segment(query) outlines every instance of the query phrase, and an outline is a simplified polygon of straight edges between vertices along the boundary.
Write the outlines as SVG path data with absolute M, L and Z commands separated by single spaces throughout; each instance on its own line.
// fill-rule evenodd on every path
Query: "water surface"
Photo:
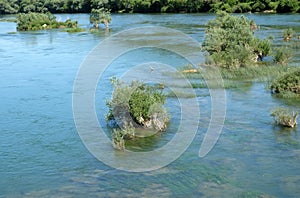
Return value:
M 223 132 L 216 146 L 205 158 L 198 158 L 199 148 L 208 126 L 211 104 L 208 89 L 197 90 L 201 114 L 201 118 L 198 132 L 193 142 L 184 154 L 170 165 L 152 172 L 134 173 L 116 170 L 107 166 L 92 156 L 84 146 L 78 135 L 73 119 L 72 106 L 73 83 L 80 65 L 91 50 L 106 38 L 113 34 L 129 28 L 148 26 L 162 26 L 179 30 L 200 42 L 204 39 L 204 24 L 215 16 L 209 14 L 181 14 L 113 15 L 113 21 L 110 32 L 101 31 L 98 35 L 86 32 L 71 34 L 58 30 L 31 32 L 15 32 L 15 23 L 0 22 L 0 96 L 0 197 L 27 197 L 62 196 L 81 197 L 85 195 L 103 197 L 154 197 L 240 197 L 244 196 L 255 197 L 261 195 L 277 197 L 299 197 L 300 173 L 299 169 L 300 159 L 300 146 L 299 127 L 295 129 L 285 129 L 273 125 L 273 121 L 269 114 L 274 107 L 288 105 L 296 110 L 300 111 L 300 103 L 273 98 L 262 83 L 254 83 L 246 89 L 232 89 L 226 91 L 227 113 Z M 137 51 L 133 51 L 115 60 L 100 80 L 97 88 L 95 104 L 100 125 L 105 128 L 105 100 L 110 98 L 112 90 L 108 80 L 112 76 L 121 76 L 133 66 L 150 61 L 157 61 L 177 68 L 187 63 L 182 57 L 160 49 L 142 49 Z M 248 14 L 260 27 L 259 36 L 266 37 L 270 34 L 274 36 L 277 44 L 282 44 L 282 31 L 286 26 L 299 27 L 300 14 L 288 15 L 262 15 Z M 172 117 L 172 124 L 167 132 L 136 143 L 131 149 L 154 149 L 162 146 L 172 139 L 180 119 L 180 105 L 176 98 L 169 98 L 166 105 L 170 110 Z M 65 14 L 56 16 L 62 20 L 69 18 L 78 20 L 81 27 L 88 27 L 88 14 Z M 293 60 L 294 63 L 299 63 L 299 51 Z

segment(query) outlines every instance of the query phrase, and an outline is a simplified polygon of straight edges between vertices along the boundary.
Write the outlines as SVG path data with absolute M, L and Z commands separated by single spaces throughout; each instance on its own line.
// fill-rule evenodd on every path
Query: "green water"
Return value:
M 0 197 L 81 197 L 85 196 L 96 197 L 260 197 L 298 197 L 300 193 L 300 144 L 299 127 L 295 129 L 286 129 L 274 125 L 270 112 L 275 106 L 288 106 L 300 111 L 300 104 L 296 101 L 288 101 L 275 98 L 267 91 L 264 83 L 255 83 L 244 89 L 226 89 L 226 117 L 222 133 L 215 147 L 203 158 L 198 157 L 199 149 L 207 129 L 211 111 L 211 99 L 207 89 L 196 89 L 201 114 L 197 133 L 192 143 L 180 157 L 169 165 L 154 171 L 135 173 L 117 170 L 106 165 L 95 158 L 85 147 L 77 132 L 74 122 L 72 108 L 73 85 L 78 69 L 90 51 L 106 38 L 125 29 L 146 26 L 161 26 L 179 30 L 200 42 L 204 39 L 204 30 L 203 25 L 215 16 L 207 14 L 180 14 L 144 15 L 136 14 L 134 15 L 113 15 L 113 21 L 110 32 L 102 31 L 98 34 L 91 34 L 87 32 L 71 34 L 57 30 L 49 31 L 9 33 L 16 31 L 14 23 L 0 22 L 0 97 Z M 107 132 L 105 120 L 106 109 L 105 102 L 111 97 L 112 89 L 109 83 L 110 76 L 121 76 L 136 65 L 152 61 L 168 64 L 175 68 L 187 64 L 187 60 L 171 52 L 160 49 L 144 48 L 129 52 L 115 59 L 99 80 L 96 92 L 95 106 L 100 126 Z M 249 18 L 254 19 L 260 27 L 259 37 L 267 37 L 270 33 L 275 37 L 274 41 L 279 45 L 284 44 L 281 37 L 282 31 L 286 26 L 299 27 L 300 14 L 286 15 L 262 15 L 248 14 Z M 130 144 L 132 150 L 150 150 L 159 148 L 171 141 L 180 123 L 180 104 L 177 98 L 169 98 L 166 105 L 172 116 L 168 131 Z M 82 27 L 88 27 L 88 15 L 82 14 L 70 15 L 57 15 L 62 20 L 69 18 L 77 20 Z M 291 63 L 298 65 L 300 58 L 299 51 L 294 50 L 295 55 Z M 158 35 L 151 40 L 158 43 L 167 40 Z M 143 36 L 144 32 L 139 32 L 138 40 L 148 39 Z

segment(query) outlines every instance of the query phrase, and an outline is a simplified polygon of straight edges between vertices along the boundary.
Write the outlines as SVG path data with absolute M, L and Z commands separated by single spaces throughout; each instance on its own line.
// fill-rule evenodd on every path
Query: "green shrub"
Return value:
M 275 48 L 275 52 L 274 59 L 275 63 L 282 64 L 287 64 L 292 56 L 292 51 L 287 47 L 277 47 L 279 48 Z
M 132 139 L 134 137 L 135 133 L 135 129 L 132 125 L 128 125 L 126 122 L 122 128 L 114 129 L 113 128 L 113 132 L 112 139 L 113 147 L 118 150 L 124 150 L 125 148 L 125 140 Z
M 205 39 L 202 45 L 203 49 L 208 52 L 210 57 L 216 65 L 223 67 L 230 68 L 237 68 L 252 65 L 258 61 L 256 60 L 261 60 L 263 56 L 269 55 L 271 51 L 271 43 L 268 39 L 262 40 L 254 37 L 253 31 L 255 30 L 256 26 L 254 22 L 250 20 L 243 16 L 233 16 L 224 12 L 218 12 L 216 18 L 216 19 L 209 21 L 207 25 L 208 27 L 206 31 Z
M 295 31 L 293 29 L 289 28 L 287 30 L 286 28 L 283 32 L 283 36 L 285 41 L 288 41 L 292 39 L 292 38 L 295 33 Z
M 282 125 L 282 126 L 294 128 L 297 124 L 297 119 L 298 113 L 290 110 L 286 108 L 278 107 L 280 108 L 276 108 L 272 111 L 271 116 L 273 116 L 276 124 Z
M 279 77 L 273 81 L 270 87 L 271 91 L 275 94 L 279 94 L 283 97 L 286 93 L 289 96 L 294 95 L 295 97 L 299 97 L 300 95 L 300 69 L 295 70 L 297 71 L 293 71 L 288 73 L 284 75 Z
M 111 100 L 106 103 L 109 108 L 109 112 L 107 115 L 107 120 L 116 120 L 119 125 L 123 125 L 125 122 L 130 123 L 130 117 L 135 123 L 130 124 L 137 124 L 143 126 L 147 125 L 147 121 L 148 122 L 152 120 L 154 115 L 158 115 L 167 118 L 167 111 L 163 106 L 166 100 L 166 96 L 162 92 L 163 88 L 152 85 L 147 85 L 141 82 L 135 81 L 131 82 L 131 84 L 127 85 L 114 78 L 113 77 L 112 81 L 114 88 L 113 96 Z
M 22 13 L 18 14 L 17 19 L 17 30 L 20 31 L 27 31 L 34 30 L 32 31 L 46 29 L 65 28 L 77 28 L 78 26 L 77 21 L 72 21 L 69 19 L 64 22 L 59 22 L 57 21 L 55 16 L 50 13 L 45 13 L 47 14 L 41 13 L 35 13 L 32 12 L 28 13 Z
M 147 85 L 141 82 L 136 81 L 132 81 L 129 85 L 121 82 L 115 78 L 112 78 L 111 81 L 114 87 L 113 98 L 109 101 L 107 101 L 107 105 L 109 109 L 107 116 L 107 121 L 113 121 L 114 125 L 113 134 L 113 147 L 119 150 L 124 150 L 125 146 L 125 140 L 135 138 L 135 128 L 142 128 L 159 131 L 164 131 L 167 125 L 166 125 L 169 120 L 167 110 L 163 106 L 167 97 L 162 93 L 164 87 L 160 85 L 157 86 L 153 85 Z

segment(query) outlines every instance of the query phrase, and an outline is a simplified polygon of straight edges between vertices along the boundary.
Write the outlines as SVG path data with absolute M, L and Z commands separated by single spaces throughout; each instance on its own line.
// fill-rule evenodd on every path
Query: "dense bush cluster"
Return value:
M 270 87 L 273 94 L 279 94 L 282 96 L 291 96 L 300 97 L 300 69 L 296 70 L 298 71 L 293 71 L 286 74 L 274 80 Z
M 18 14 L 17 19 L 17 30 L 21 31 L 38 30 L 46 29 L 63 28 L 77 28 L 77 25 L 78 27 L 77 21 L 66 20 L 65 22 L 61 22 L 57 21 L 55 16 L 50 13 L 35 13 L 29 12 L 31 13 L 22 13 Z
M 231 68 L 237 68 L 250 65 L 260 60 L 265 56 L 269 55 L 271 50 L 271 42 L 267 39 L 263 40 L 259 39 L 254 36 L 254 32 L 256 28 L 254 21 L 252 21 L 243 16 L 235 16 L 228 14 L 225 12 L 218 12 L 216 18 L 208 22 L 208 27 L 206 31 L 205 39 L 202 45 L 203 49 L 209 53 L 207 63 L 212 64 L 212 63 L 222 67 Z
M 114 12 L 154 12 L 158 13 L 163 12 L 209 12 L 207 11 L 215 12 L 221 10 L 228 12 L 261 12 L 267 10 L 272 10 L 276 12 L 300 12 L 299 0 L 244 0 L 240 1 L 234 0 L 0 0 L 0 14 L 8 14 L 22 12 L 46 12 L 48 11 L 54 13 L 90 13 L 92 9 L 105 8 Z
M 149 85 L 136 81 L 132 81 L 129 85 L 121 82 L 113 77 L 111 81 L 114 86 L 114 90 L 112 99 L 106 103 L 109 109 L 107 116 L 108 123 L 113 123 L 113 134 L 112 136 L 114 149 L 115 148 L 119 150 L 124 150 L 125 146 L 125 140 L 127 140 L 135 137 L 135 128 L 142 128 L 157 131 L 162 131 L 166 130 L 167 124 L 169 120 L 168 116 L 167 111 L 163 106 L 167 97 L 162 93 L 163 89 L 161 86 Z
M 166 97 L 162 92 L 162 89 L 160 89 L 156 86 L 147 85 L 138 81 L 134 81 L 129 85 L 119 82 L 119 80 L 113 80 L 114 90 L 113 96 L 111 100 L 106 103 L 109 108 L 109 112 L 107 116 L 107 120 L 115 120 L 119 126 L 123 126 L 125 122 L 126 123 L 133 125 L 147 126 L 149 121 L 155 117 L 165 117 L 167 122 L 167 112 L 163 105 L 165 103 Z

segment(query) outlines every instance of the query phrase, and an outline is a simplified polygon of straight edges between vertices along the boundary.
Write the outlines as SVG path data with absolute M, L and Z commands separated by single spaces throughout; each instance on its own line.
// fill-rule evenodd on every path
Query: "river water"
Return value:
M 205 28 L 202 26 L 215 16 L 210 14 L 163 14 L 147 15 L 137 14 L 129 15 L 112 15 L 113 22 L 110 31 L 103 30 L 95 34 L 87 32 L 75 33 L 67 33 L 59 30 L 30 32 L 16 32 L 16 23 L 0 22 L 0 118 L 0 197 L 80 197 L 84 196 L 105 197 L 257 197 L 298 197 L 300 193 L 300 144 L 299 127 L 295 129 L 286 129 L 274 125 L 270 112 L 276 106 L 288 106 L 300 112 L 300 104 L 294 101 L 281 100 L 271 96 L 264 83 L 256 82 L 244 88 L 226 90 L 226 116 L 223 129 L 217 143 L 205 157 L 200 158 L 198 154 L 201 143 L 207 130 L 211 112 L 211 101 L 210 92 L 206 89 L 195 90 L 201 114 L 199 123 L 188 123 L 192 127 L 198 127 L 194 140 L 180 157 L 168 165 L 153 171 L 136 173 L 114 169 L 95 158 L 88 150 L 78 134 L 74 121 L 72 103 L 73 86 L 77 73 L 88 54 L 104 40 L 117 33 L 132 28 L 153 26 L 170 28 L 188 35 L 199 42 L 203 41 Z M 141 67 L 148 71 L 150 66 L 145 64 L 151 62 L 162 63 L 176 69 L 188 64 L 187 60 L 169 51 L 158 48 L 148 47 L 134 50 L 115 58 L 99 79 L 95 95 L 95 107 L 100 126 L 108 133 L 105 121 L 106 108 L 104 103 L 111 97 L 112 89 L 108 79 L 113 76 L 120 77 L 139 64 L 139 68 L 129 74 L 129 79 L 139 79 L 147 74 L 138 72 Z M 129 148 L 134 151 L 149 150 L 160 148 L 172 140 L 180 121 L 188 121 L 181 117 L 180 101 L 176 98 L 168 98 L 166 106 L 170 111 L 171 123 L 167 132 L 130 143 Z M 259 36 L 263 38 L 272 34 L 276 44 L 282 45 L 282 30 L 288 27 L 300 27 L 300 15 L 265 15 L 247 14 L 249 18 L 254 19 L 260 27 Z M 69 18 L 77 20 L 82 27 L 87 28 L 89 15 L 84 14 L 63 14 L 56 17 L 61 20 Z M 159 35 L 150 37 L 147 32 L 139 31 L 137 40 L 164 43 L 170 39 Z M 297 65 L 300 59 L 299 52 L 296 51 L 292 63 Z M 179 48 L 182 44 L 178 36 L 178 43 L 173 44 Z M 182 97 L 182 101 L 189 102 L 190 97 Z M 126 49 L 126 42 L 128 38 L 124 37 L 122 41 Z M 109 149 L 102 152 L 118 152 Z M 175 84 L 179 79 L 173 79 Z M 0 16 L 8 18 L 13 16 Z M 195 111 L 191 107 L 190 112 Z

